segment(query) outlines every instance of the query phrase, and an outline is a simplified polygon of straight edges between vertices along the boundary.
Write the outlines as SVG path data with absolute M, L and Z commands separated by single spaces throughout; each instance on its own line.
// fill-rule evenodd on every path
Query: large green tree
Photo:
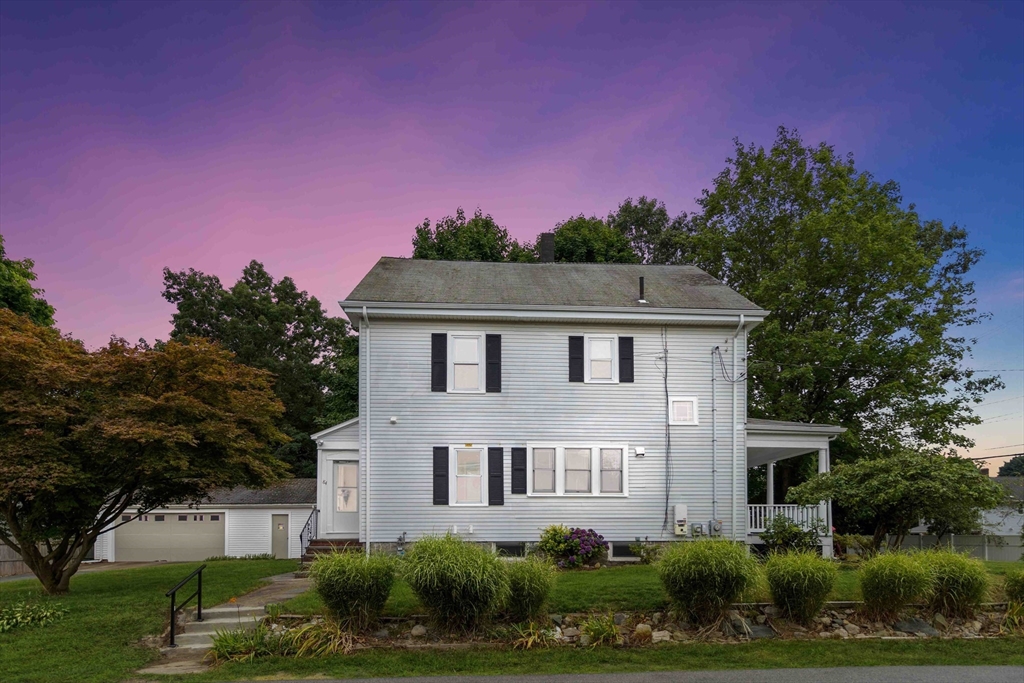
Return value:
M 628 198 L 619 205 L 617 209 L 609 214 L 606 220 L 607 224 L 623 235 L 628 241 L 633 251 L 641 263 L 664 263 L 670 260 L 675 253 L 675 244 L 672 237 L 679 228 L 679 219 L 672 220 L 663 201 L 642 196 L 634 202 L 633 198 Z
M 972 461 L 956 457 L 946 457 L 935 453 L 900 451 L 884 456 L 837 464 L 830 472 L 819 474 L 788 491 L 787 501 L 810 506 L 829 499 L 855 514 L 873 530 L 873 547 L 877 550 L 888 537 L 895 536 L 894 546 L 899 547 L 909 530 L 923 522 L 929 526 L 929 532 L 941 537 L 948 533 L 970 533 L 980 525 L 980 511 L 994 508 L 1006 500 L 1006 491 L 978 469 Z
M 588 218 L 581 214 L 556 225 L 554 232 L 554 256 L 556 262 L 611 263 L 637 263 L 639 260 L 628 239 L 624 234 L 604 221 L 594 216 Z
M 469 220 L 460 206 L 454 216 L 446 216 L 432 225 L 428 218 L 416 227 L 413 239 L 413 258 L 423 259 L 465 261 L 510 261 L 531 260 L 532 246 L 520 244 L 509 236 L 507 229 L 497 224 L 490 214 L 486 215 L 478 208 Z
M 18 552 L 49 594 L 63 593 L 98 535 L 110 525 L 120 526 L 122 514 L 130 508 L 141 514 L 168 504 L 201 501 L 214 488 L 241 485 L 259 488 L 285 475 L 285 465 L 273 456 L 274 447 L 287 439 L 274 425 L 283 408 L 270 389 L 270 374 L 233 362 L 228 352 L 202 339 L 169 342 L 152 348 L 115 339 L 98 351 L 88 352 L 82 344 L 8 310 L 0 309 L 0 541 Z
M 52 327 L 54 310 L 43 297 L 44 292 L 31 284 L 37 279 L 34 270 L 34 262 L 30 259 L 14 260 L 7 258 L 2 234 L 0 234 L 0 307 L 28 317 L 37 324 Z
M 358 414 L 358 367 L 357 338 L 349 333 L 349 327 L 344 319 L 327 315 L 317 299 L 298 289 L 290 277 L 275 281 L 260 262 L 253 261 L 242 270 L 241 278 L 229 289 L 224 288 L 218 278 L 192 269 L 176 272 L 164 269 L 164 298 L 178 307 L 173 319 L 172 340 L 201 337 L 215 341 L 234 353 L 237 362 L 272 372 L 274 391 L 286 407 L 279 424 L 291 440 L 278 448 L 276 455 L 291 465 L 296 476 L 316 476 L 316 448 L 308 434 Z
M 1017 455 L 1012 458 L 1001 465 L 998 471 L 998 476 L 1003 477 L 1017 476 L 1018 477 L 1024 477 L 1024 455 Z
M 829 145 L 806 146 L 797 133 L 781 127 L 771 149 L 736 142 L 733 159 L 699 200 L 699 212 L 679 218 L 665 239 L 675 246 L 666 260 L 696 264 L 772 313 L 750 336 L 750 414 L 757 417 L 840 424 L 849 430 L 834 444 L 833 453 L 839 460 L 931 447 L 964 448 L 973 444 L 961 429 L 979 421 L 970 406 L 1001 383 L 997 377 L 980 377 L 964 363 L 971 349 L 966 330 L 980 321 L 969 271 L 983 255 L 969 244 L 965 229 L 920 217 L 913 204 L 905 205 L 896 182 L 880 182 L 855 166 L 852 156 L 842 157 Z

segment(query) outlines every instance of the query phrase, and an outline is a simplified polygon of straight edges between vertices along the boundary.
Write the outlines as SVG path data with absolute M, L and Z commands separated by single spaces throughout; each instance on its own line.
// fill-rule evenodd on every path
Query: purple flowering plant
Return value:
M 563 569 L 571 569 L 580 567 L 588 564 L 600 556 L 601 552 L 608 549 L 609 545 L 603 536 L 592 529 L 570 528 L 563 525 L 551 525 L 544 530 L 537 548 L 555 562 L 557 567 Z

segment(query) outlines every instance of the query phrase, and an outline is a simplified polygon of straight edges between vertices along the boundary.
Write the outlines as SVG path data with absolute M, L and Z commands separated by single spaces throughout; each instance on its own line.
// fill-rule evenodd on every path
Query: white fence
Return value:
M 809 528 L 817 521 L 821 520 L 821 508 L 817 506 L 777 505 L 756 504 L 748 506 L 748 534 L 756 534 L 764 531 L 773 518 L 779 515 L 783 515 L 791 521 L 805 529 Z
M 945 546 L 961 552 L 966 552 L 979 559 L 994 561 L 1016 561 L 1021 559 L 1024 552 L 1020 536 L 951 535 L 946 535 L 939 542 L 940 547 Z M 928 549 L 936 546 L 936 536 L 912 534 L 906 536 L 902 545 L 902 549 Z M 889 542 L 895 541 L 895 537 L 890 537 Z

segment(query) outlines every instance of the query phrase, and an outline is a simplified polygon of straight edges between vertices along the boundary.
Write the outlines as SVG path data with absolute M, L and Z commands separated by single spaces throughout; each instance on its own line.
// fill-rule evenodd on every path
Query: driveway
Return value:
M 486 676 L 347 679 L 343 682 L 336 679 L 333 683 L 823 683 L 1021 683 L 1024 679 L 1024 667 L 972 666 L 897 666 L 893 667 L 870 667 L 779 669 L 769 670 L 735 670 L 606 674 L 579 674 L 544 676 Z M 332 683 L 332 679 L 318 679 L 317 683 Z

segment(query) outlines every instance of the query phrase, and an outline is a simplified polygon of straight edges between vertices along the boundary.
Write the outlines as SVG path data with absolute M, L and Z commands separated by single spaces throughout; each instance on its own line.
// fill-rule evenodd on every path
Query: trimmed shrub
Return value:
M 657 565 L 659 576 L 665 589 L 678 610 L 701 624 L 708 624 L 716 621 L 731 604 L 740 597 L 744 590 L 753 583 L 757 572 L 757 562 L 749 556 L 745 545 L 723 540 L 702 539 L 697 541 L 673 543 L 663 553 Z
M 813 551 L 802 551 L 787 553 L 772 553 L 765 564 L 765 572 L 772 601 L 783 613 L 800 622 L 807 623 L 822 609 L 837 580 L 838 571 L 833 562 L 823 558 Z
M 1007 572 L 1004 585 L 1004 589 L 1006 597 L 1008 603 L 1014 603 L 1020 605 L 1024 605 L 1024 568 L 1017 570 L 1011 570 Z
M 503 563 L 497 556 L 480 546 L 466 542 L 454 536 L 448 535 L 441 537 L 425 537 L 416 542 L 406 556 L 404 576 L 438 628 L 452 632 L 471 630 L 505 603 L 508 586 L 508 576 Z
M 911 602 L 927 594 L 930 586 L 930 576 L 926 568 L 915 557 L 900 553 L 887 553 L 870 558 L 861 565 L 860 574 L 860 581 L 866 612 L 875 619 L 894 618 Z
M 967 555 L 947 550 L 933 550 L 917 554 L 917 559 L 930 574 L 931 584 L 928 594 L 928 603 L 932 609 L 945 615 L 963 617 L 972 615 L 974 610 L 987 597 L 989 585 L 988 575 L 982 562 Z
M 759 534 L 760 538 L 769 552 L 784 550 L 802 551 L 816 549 L 819 545 L 819 537 L 825 530 L 824 522 L 819 520 L 812 524 L 806 529 L 792 521 L 785 515 L 780 513 L 775 515 L 767 524 L 765 530 Z
M 359 552 L 341 552 L 318 555 L 311 566 L 310 573 L 315 591 L 330 614 L 340 626 L 357 631 L 367 628 L 376 621 L 383 609 L 395 581 L 398 560 L 393 555 L 375 554 L 368 557 Z
M 504 562 L 509 588 L 503 611 L 507 618 L 514 622 L 523 622 L 537 617 L 541 614 L 546 603 L 553 584 L 554 572 L 552 565 L 539 557 L 529 557 L 523 560 Z
M 599 558 L 602 552 L 607 551 L 609 545 L 603 536 L 591 529 L 569 528 L 563 525 L 551 525 L 543 530 L 537 549 L 543 553 L 561 569 L 570 569 L 579 567 L 589 563 Z

